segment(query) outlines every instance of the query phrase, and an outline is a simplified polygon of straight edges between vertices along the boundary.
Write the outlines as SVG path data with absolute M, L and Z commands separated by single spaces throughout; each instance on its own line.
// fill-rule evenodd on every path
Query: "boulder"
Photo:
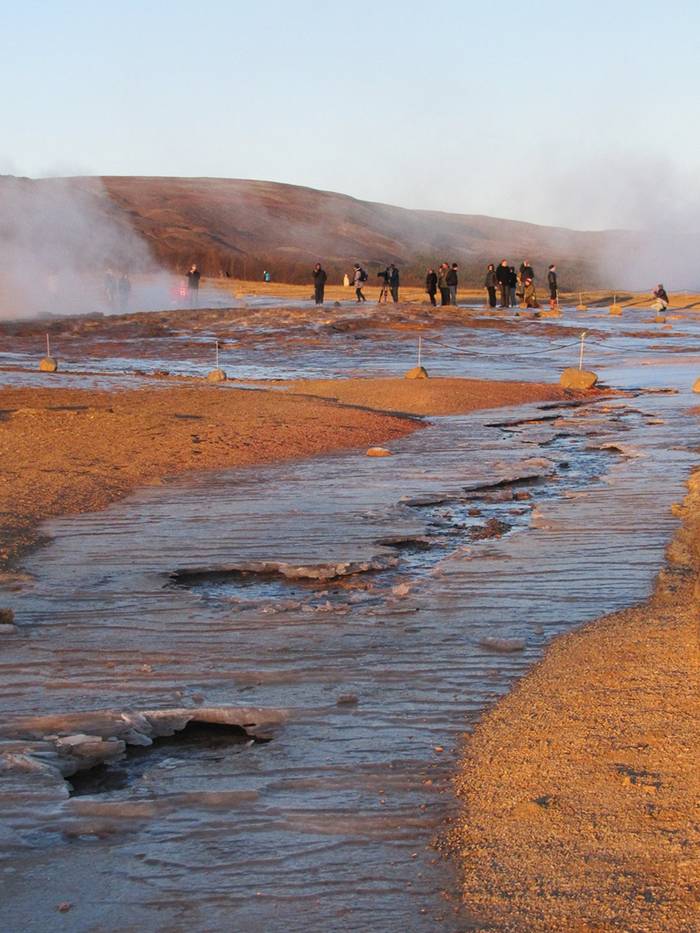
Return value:
M 423 366 L 417 366 L 405 373 L 405 379 L 425 379 L 429 378 L 428 374 L 426 370 Z
M 12 609 L 8 608 L 0 608 L 0 624 L 7 625 L 12 625 L 14 622 L 14 613 Z
M 382 447 L 371 447 L 366 451 L 366 456 L 371 457 L 387 457 L 391 456 L 391 452 L 387 449 Z
M 51 357 L 45 357 L 41 359 L 39 366 L 39 370 L 45 372 L 56 372 L 58 368 L 58 363 L 56 359 Z
M 581 390 L 585 390 L 593 388 L 596 384 L 598 380 L 597 374 L 591 371 L 581 370 L 574 368 L 567 368 L 562 374 L 560 378 L 560 384 L 563 388 Z
M 615 316 L 622 316 L 622 306 L 615 303 L 610 306 L 609 311 L 610 315 Z
M 692 388 L 693 392 L 698 393 L 700 393 L 700 378 L 699 378 L 695 380 L 695 381 Z
M 210 382 L 221 382 L 226 381 L 227 377 L 226 373 L 222 369 L 218 368 L 209 372 L 206 379 Z

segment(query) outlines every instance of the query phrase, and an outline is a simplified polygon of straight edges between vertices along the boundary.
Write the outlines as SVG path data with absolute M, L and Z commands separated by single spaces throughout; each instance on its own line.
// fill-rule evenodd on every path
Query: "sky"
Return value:
M 585 229 L 649 225 L 669 221 L 700 224 L 700 124 L 698 120 L 700 7 L 696 0 L 563 0 L 428 3 L 411 0 L 343 3 L 150 0 L 112 2 L 26 0 L 4 6 L 0 53 L 1 119 L 0 173 L 32 176 L 85 174 L 207 176 L 266 179 L 326 189 L 408 207 L 484 214 Z

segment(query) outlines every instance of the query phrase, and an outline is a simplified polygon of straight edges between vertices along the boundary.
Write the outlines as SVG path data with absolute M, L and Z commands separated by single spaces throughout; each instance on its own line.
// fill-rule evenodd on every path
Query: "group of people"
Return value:
M 111 267 L 107 267 L 104 276 L 104 287 L 105 297 L 110 308 L 124 312 L 127 310 L 131 291 L 131 282 L 127 272 L 115 273 Z
M 380 293 L 379 301 L 386 301 L 389 293 L 390 293 L 394 302 L 399 302 L 399 272 L 395 265 L 391 264 L 382 272 L 378 273 L 378 277 L 382 278 L 383 284 Z M 369 278 L 367 271 L 357 262 L 353 265 L 352 276 L 345 274 L 343 282 L 345 287 L 349 287 L 352 282 L 357 303 L 364 303 L 367 299 L 363 290 Z M 316 263 L 312 271 L 312 275 L 314 286 L 314 300 L 317 305 L 323 304 L 325 288 L 328 276 L 320 263 Z
M 488 304 L 494 309 L 497 305 L 497 291 L 501 308 L 517 307 L 522 305 L 528 308 L 540 308 L 535 285 L 535 272 L 529 260 L 523 260 L 518 271 L 504 258 L 496 267 L 494 263 L 488 264 L 485 281 Z M 547 279 L 550 306 L 553 310 L 558 304 L 558 285 L 556 267 L 553 263 L 548 268 Z
M 499 297 L 501 309 L 522 305 L 529 308 L 539 308 L 535 284 L 535 272 L 529 260 L 523 260 L 518 271 L 504 259 L 497 266 L 492 263 L 488 265 L 485 282 L 489 307 L 495 308 Z M 458 263 L 442 262 L 437 269 L 428 268 L 426 272 L 425 289 L 432 306 L 436 306 L 439 292 L 441 306 L 457 306 L 459 278 Z M 392 263 L 376 275 L 382 281 L 378 302 L 387 301 L 390 295 L 394 303 L 399 301 L 400 276 L 398 268 Z M 353 287 L 357 304 L 367 300 L 363 290 L 370 276 L 359 262 L 354 264 L 351 274 L 345 274 L 343 280 L 344 287 Z M 316 263 L 312 271 L 314 286 L 314 300 L 317 305 L 323 304 L 325 288 L 328 276 L 320 263 Z M 547 280 L 551 308 L 556 307 L 558 302 L 558 287 L 556 266 L 552 264 L 548 267 Z
M 459 282 L 457 263 L 442 262 L 438 267 L 437 273 L 432 267 L 427 270 L 425 284 L 431 305 L 436 306 L 436 295 L 439 290 L 441 299 L 441 306 L 457 305 L 457 290 Z

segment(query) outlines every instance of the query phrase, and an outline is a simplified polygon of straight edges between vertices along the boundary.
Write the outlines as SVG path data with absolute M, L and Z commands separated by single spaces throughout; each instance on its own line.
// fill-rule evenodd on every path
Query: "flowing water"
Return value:
M 0 737 L 3 844 L 0 874 L 7 928 L 54 929 L 63 902 L 70 930 L 465 930 L 471 923 L 468 905 L 460 909 L 455 868 L 430 845 L 455 813 L 449 786 L 464 731 L 538 658 L 552 637 L 596 616 L 637 602 L 649 593 L 676 522 L 670 510 L 695 459 L 691 353 L 697 330 L 691 322 L 657 351 L 658 338 L 618 333 L 608 328 L 596 349 L 606 383 L 637 390 L 629 396 L 576 404 L 533 405 L 443 418 L 392 445 L 393 457 L 373 460 L 360 452 L 189 477 L 135 494 L 103 512 L 48 523 L 52 541 L 25 561 L 28 578 L 2 597 L 16 611 L 18 634 L 3 636 L 0 687 L 5 715 Z M 429 368 L 464 375 L 543 378 L 542 368 L 562 365 L 535 333 L 459 332 L 440 332 L 440 364 Z M 246 374 L 342 373 L 353 367 L 347 336 L 334 334 L 315 346 L 287 349 L 287 369 L 273 353 Z M 126 741 L 126 757 L 70 778 L 79 764 L 76 751 L 54 737 L 79 734 Z M 415 338 L 366 340 L 363 362 L 373 373 L 405 369 Z M 646 390 L 673 387 L 675 395 Z

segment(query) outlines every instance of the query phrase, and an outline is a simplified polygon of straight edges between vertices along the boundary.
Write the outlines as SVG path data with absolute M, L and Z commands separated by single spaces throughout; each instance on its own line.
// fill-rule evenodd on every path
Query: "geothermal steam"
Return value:
M 109 268 L 117 275 L 153 274 L 159 272 L 146 244 L 128 224 L 108 198 L 99 179 L 43 179 L 39 181 L 9 176 L 0 177 L 0 316 L 7 319 L 39 314 L 56 314 L 83 313 L 109 310 L 104 286 L 106 273 Z M 164 276 L 159 285 L 165 299 L 168 287 Z

